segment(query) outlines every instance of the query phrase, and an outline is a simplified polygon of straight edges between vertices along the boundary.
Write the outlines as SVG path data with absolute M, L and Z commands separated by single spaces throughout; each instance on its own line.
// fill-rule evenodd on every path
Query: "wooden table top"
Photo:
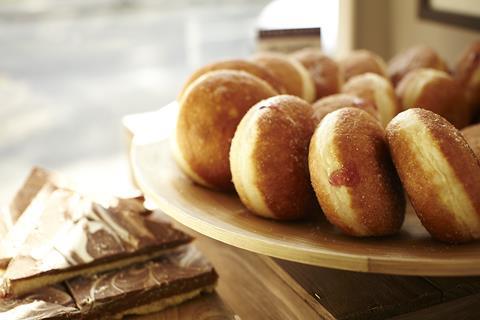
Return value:
M 206 295 L 186 303 L 155 314 L 133 317 L 128 319 L 275 319 L 383 319 L 387 318 L 404 319 L 480 319 L 480 313 L 480 277 L 425 277 L 397 276 L 355 272 L 316 267 L 267 257 L 228 245 L 201 235 L 176 223 L 176 226 L 196 237 L 195 243 L 214 265 L 219 275 L 219 282 L 215 294 Z
M 216 293 L 212 295 L 206 295 L 185 304 L 165 310 L 156 314 L 130 318 L 135 319 L 209 319 L 269 319 L 317 319 L 319 314 L 274 271 L 266 257 L 227 245 L 199 234 L 176 223 L 177 227 L 196 237 L 195 243 L 214 265 L 219 275 L 219 280 Z

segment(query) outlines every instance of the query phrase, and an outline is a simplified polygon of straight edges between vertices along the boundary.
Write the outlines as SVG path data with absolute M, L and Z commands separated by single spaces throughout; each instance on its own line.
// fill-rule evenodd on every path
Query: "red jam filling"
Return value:
M 331 173 L 329 177 L 329 182 L 332 186 L 339 187 L 341 186 L 352 187 L 356 185 L 360 182 L 360 177 L 357 170 L 354 165 L 347 165 Z

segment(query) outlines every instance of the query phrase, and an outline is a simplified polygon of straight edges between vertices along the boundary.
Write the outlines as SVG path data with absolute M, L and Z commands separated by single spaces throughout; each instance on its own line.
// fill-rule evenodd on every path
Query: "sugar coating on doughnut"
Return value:
M 366 73 L 354 77 L 347 81 L 343 87 L 341 92 L 355 95 L 372 102 L 376 105 L 382 125 L 385 127 L 392 118 L 401 110 L 394 90 L 390 82 L 385 78 L 373 73 Z
M 315 102 L 312 106 L 314 113 L 314 117 L 318 124 L 328 113 L 346 107 L 352 107 L 359 108 L 367 112 L 372 115 L 375 119 L 379 120 L 379 113 L 376 104 L 372 101 L 364 99 L 354 95 L 341 93 L 325 97 Z
M 418 107 L 418 101 L 420 96 L 424 91 L 426 86 L 430 84 L 434 81 L 449 81 L 449 77 L 447 73 L 438 70 L 432 69 L 417 69 L 408 76 L 401 84 L 397 90 L 402 101 L 404 109 Z
M 349 193 L 347 187 L 336 188 L 334 192 L 330 192 L 330 176 L 333 172 L 337 172 L 342 168 L 342 164 L 338 159 L 334 141 L 334 137 L 331 133 L 335 131 L 336 119 L 331 113 L 324 118 L 315 132 L 311 140 L 309 156 L 309 165 L 311 176 L 313 186 L 320 204 L 326 215 L 328 212 L 341 213 L 341 218 L 336 218 L 336 214 L 330 214 L 326 216 L 331 218 L 333 224 L 340 226 L 351 233 L 362 234 L 367 234 L 366 228 L 362 224 L 358 224 L 354 213 L 351 209 L 351 202 Z M 321 199 L 328 197 L 329 201 L 321 201 Z
M 309 102 L 311 102 L 315 101 L 316 97 L 316 91 L 315 87 L 314 82 L 310 74 L 304 66 L 299 62 L 294 59 L 291 59 L 290 61 L 301 77 L 303 86 L 302 87 L 302 94 L 300 97 Z
M 365 73 L 374 73 L 379 75 L 383 77 L 387 77 L 387 66 L 385 62 L 381 57 L 374 53 L 370 51 L 361 49 L 353 51 L 339 61 L 339 64 L 343 74 L 345 81 L 347 81 L 351 78 Z
M 469 46 L 469 47 L 465 49 L 457 63 L 454 73 L 459 82 L 463 84 L 468 85 L 472 82 L 476 85 L 480 85 L 480 77 L 479 73 L 480 65 L 480 41 L 476 41 Z
M 314 129 L 311 106 L 301 99 L 293 96 L 284 95 L 270 98 L 260 102 L 250 109 L 240 123 L 233 139 L 230 154 L 233 182 L 242 202 L 254 213 L 265 217 L 277 219 L 294 219 L 302 217 L 310 213 L 316 203 L 309 177 L 307 159 L 309 141 Z
M 238 59 L 233 59 L 231 60 L 225 60 L 212 63 L 204 66 L 196 70 L 187 80 L 178 96 L 180 100 L 183 94 L 190 84 L 201 76 L 208 72 L 219 70 L 233 70 L 244 71 L 260 78 L 265 81 L 273 87 L 277 92 L 281 93 L 285 93 L 285 89 L 282 85 L 279 80 L 276 79 L 274 75 L 265 68 L 259 65 L 253 63 L 249 61 Z
M 476 124 L 467 127 L 461 130 L 461 132 L 470 147 L 477 157 L 479 160 L 480 158 L 480 124 Z
M 257 177 L 257 168 L 253 160 L 254 149 L 254 144 L 258 137 L 257 122 L 261 112 L 254 112 L 255 106 L 244 117 L 237 128 L 236 132 L 232 141 L 232 145 L 230 151 L 230 164 L 232 172 L 232 180 L 241 200 L 250 210 L 259 215 L 270 218 L 274 218 L 275 216 L 266 203 L 259 187 L 255 182 Z
M 469 123 L 471 116 L 471 111 L 466 104 L 464 99 L 463 92 L 456 81 L 449 75 L 445 72 L 434 69 L 416 69 L 405 76 L 398 85 L 396 89 L 397 94 L 404 109 L 413 108 L 422 108 L 430 110 L 444 117 L 457 127 L 461 128 Z
M 266 82 L 246 72 L 230 70 L 220 70 L 206 73 L 194 81 L 187 89 L 179 103 L 180 107 L 177 122 L 175 142 L 173 152 L 178 164 L 192 180 L 204 186 L 221 190 L 233 189 L 229 161 L 229 152 L 231 141 L 237 126 L 243 116 L 251 106 L 261 100 L 277 94 L 275 90 Z
M 317 100 L 323 97 L 337 93 L 340 89 L 343 83 L 343 80 L 337 63 L 319 50 L 320 49 L 306 48 L 293 53 L 292 57 L 300 62 L 309 72 L 314 82 L 316 91 L 316 98 Z
M 465 88 L 465 92 L 468 103 L 473 108 L 480 109 L 480 41 L 475 41 L 463 52 L 458 61 L 454 73 L 455 79 Z
M 422 68 L 427 68 L 436 69 L 442 71 L 448 71 L 448 68 L 446 64 L 432 48 L 425 45 L 418 45 L 408 49 L 405 51 L 398 54 L 391 59 L 388 68 L 388 74 L 394 85 L 396 87 L 403 77 L 411 71 Z
M 170 147 L 173 156 L 177 164 L 188 177 L 197 183 L 206 187 L 214 189 L 216 187 L 212 184 L 211 184 L 206 180 L 196 173 L 190 165 L 185 159 L 179 147 L 177 135 L 175 131 L 175 137 L 170 143 Z
M 313 102 L 316 96 L 314 83 L 312 78 L 304 66 L 299 62 L 285 54 L 267 52 L 259 53 L 252 57 L 252 61 L 257 64 L 264 67 L 268 70 L 282 83 L 286 90 L 286 93 L 300 97 L 309 102 Z
M 392 234 L 398 231 L 403 221 L 405 206 L 405 201 L 399 180 L 391 162 L 382 127 L 374 118 L 364 111 L 356 108 L 344 108 L 326 115 L 315 131 L 310 143 L 309 166 L 312 183 L 319 202 L 328 220 L 348 234 L 356 236 L 376 236 Z
M 433 237 L 442 241 L 451 242 L 466 242 L 480 237 L 480 200 L 478 196 L 480 189 L 480 167 L 477 159 L 459 131 L 457 130 L 442 117 L 427 110 L 415 108 L 402 112 L 394 118 L 387 128 L 387 137 L 395 165 L 407 193 L 416 212 L 423 224 Z

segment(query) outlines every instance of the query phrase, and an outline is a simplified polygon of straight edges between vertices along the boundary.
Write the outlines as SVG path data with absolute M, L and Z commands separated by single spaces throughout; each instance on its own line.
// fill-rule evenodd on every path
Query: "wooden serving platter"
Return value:
M 391 237 L 361 239 L 344 236 L 324 219 L 321 212 L 312 213 L 312 219 L 296 222 L 278 222 L 254 216 L 242 205 L 237 195 L 212 191 L 192 183 L 178 168 L 170 152 L 171 133 L 175 124 L 175 104 L 171 104 L 160 111 L 145 115 L 143 122 L 141 114 L 123 120 L 128 131 L 134 126 L 141 126 L 141 130 L 131 130 L 136 133 L 131 144 L 131 163 L 135 181 L 147 197 L 174 219 L 198 232 L 231 245 L 265 255 L 313 265 L 338 269 L 366 272 L 405 275 L 453 276 L 480 275 L 480 242 L 463 245 L 446 245 L 431 239 L 410 208 L 407 213 L 405 222 L 400 233 Z

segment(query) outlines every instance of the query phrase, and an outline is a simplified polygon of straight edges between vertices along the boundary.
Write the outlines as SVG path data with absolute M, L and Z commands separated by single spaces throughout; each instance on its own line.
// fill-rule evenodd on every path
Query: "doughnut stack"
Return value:
M 459 130 L 467 126 L 480 116 L 480 40 L 464 50 L 451 72 L 443 59 L 430 47 L 423 45 L 413 47 L 395 56 L 388 64 L 379 56 L 367 50 L 354 51 L 337 61 L 317 49 L 308 48 L 289 54 L 263 52 L 246 59 L 225 60 L 209 64 L 195 71 L 186 82 L 178 96 L 179 112 L 175 135 L 172 144 L 175 160 L 184 173 L 196 184 L 220 192 L 236 192 L 244 205 L 253 215 L 276 220 L 293 220 L 321 214 L 342 233 L 356 237 L 381 237 L 397 234 L 403 225 L 406 203 L 410 202 L 422 224 L 434 239 L 449 243 L 463 243 L 480 238 L 480 166 L 478 158 Z M 462 130 L 480 155 L 480 129 L 476 128 Z

